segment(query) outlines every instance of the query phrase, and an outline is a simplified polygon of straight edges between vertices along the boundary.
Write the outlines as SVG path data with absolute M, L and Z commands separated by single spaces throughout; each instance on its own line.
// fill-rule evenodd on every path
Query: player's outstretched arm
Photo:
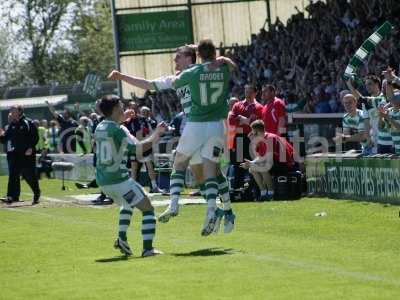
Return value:
M 138 77 L 128 75 L 120 72 L 116 70 L 114 70 L 106 77 L 110 80 L 120 80 L 125 82 L 136 87 L 146 90 L 153 90 L 154 88 L 152 82 L 146 79 Z
M 53 105 L 46 100 L 45 102 L 48 107 L 48 108 L 52 115 L 56 118 L 58 117 L 58 114 L 57 114 L 55 109 Z

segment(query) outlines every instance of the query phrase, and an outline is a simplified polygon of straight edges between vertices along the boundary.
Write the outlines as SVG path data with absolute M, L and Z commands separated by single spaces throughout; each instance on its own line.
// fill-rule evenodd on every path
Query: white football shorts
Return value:
M 184 154 L 185 156 L 192 157 L 199 151 L 200 157 L 216 162 L 218 162 L 223 151 L 225 142 L 224 129 L 224 124 L 223 119 L 219 121 L 205 122 L 187 122 L 184 129 L 176 150 L 180 153 Z
M 101 186 L 101 190 L 109 197 L 111 198 L 117 203 L 122 206 L 128 206 L 132 207 L 136 205 L 140 202 L 145 198 L 145 193 L 140 185 L 131 178 L 120 183 L 115 184 L 111 185 L 107 185 Z

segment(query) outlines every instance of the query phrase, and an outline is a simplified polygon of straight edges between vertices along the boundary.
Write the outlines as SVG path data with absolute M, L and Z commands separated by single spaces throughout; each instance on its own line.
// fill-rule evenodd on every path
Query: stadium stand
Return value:
M 235 91 L 240 91 L 244 84 L 250 82 L 260 86 L 264 83 L 271 83 L 277 86 L 281 97 L 287 99 L 290 95 L 296 99 L 303 102 L 304 111 L 310 113 L 334 113 L 343 111 L 339 99 L 339 92 L 345 88 L 344 82 L 340 78 L 351 57 L 365 38 L 387 19 L 395 26 L 399 24 L 399 17 L 400 3 L 395 1 L 376 0 L 372 1 L 342 1 L 318 1 L 311 4 L 306 8 L 309 14 L 308 19 L 302 11 L 292 16 L 285 26 L 278 18 L 268 31 L 261 29 L 257 35 L 252 35 L 250 45 L 241 47 L 237 46 L 230 50 L 225 51 L 239 64 L 239 71 L 234 83 Z M 396 41 L 400 34 L 396 32 L 377 47 L 375 54 L 360 70 L 360 75 L 380 72 L 389 64 L 397 67 L 400 60 L 400 47 Z

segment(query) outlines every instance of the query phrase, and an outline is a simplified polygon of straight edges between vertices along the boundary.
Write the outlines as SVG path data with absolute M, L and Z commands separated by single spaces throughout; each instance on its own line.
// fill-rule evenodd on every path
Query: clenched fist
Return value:
M 110 80 L 121 80 L 122 78 L 122 73 L 118 72 L 120 71 L 114 70 L 108 75 L 107 79 L 108 78 Z

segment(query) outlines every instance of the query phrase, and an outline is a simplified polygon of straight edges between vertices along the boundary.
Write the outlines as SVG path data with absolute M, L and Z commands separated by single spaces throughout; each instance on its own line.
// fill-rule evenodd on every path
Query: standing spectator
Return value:
M 95 130 L 97 126 L 101 121 L 98 115 L 96 115 L 98 114 L 94 112 L 90 114 L 91 126 L 91 134 L 94 135 Z
M 384 126 L 389 127 L 394 146 L 394 152 L 396 155 L 400 155 L 400 91 L 393 91 L 392 83 L 389 83 L 386 88 L 388 100 L 392 103 L 392 107 L 387 109 L 383 107 L 379 109 L 379 114 L 380 118 L 379 123 L 379 128 Z
M 343 117 L 343 133 L 337 133 L 333 140 L 336 142 L 340 142 L 340 139 L 344 144 L 344 149 L 345 151 L 354 149 L 358 150 L 362 148 L 362 150 L 367 149 L 369 143 L 368 138 L 368 132 L 365 128 L 365 124 L 364 120 L 368 118 L 368 115 L 361 110 L 357 108 L 357 100 L 352 94 L 348 94 L 343 97 L 343 105 L 345 109 L 346 113 Z
M 0 142 L 3 143 L 4 143 L 4 152 L 6 152 L 7 163 L 8 165 L 8 171 L 10 175 L 11 171 L 10 168 L 12 167 L 12 163 L 11 160 L 13 157 L 13 150 L 11 146 L 11 141 L 8 141 L 2 140 L 1 133 L 1 127 L 0 130 Z M 4 129 L 7 133 L 9 127 L 16 123 L 17 119 L 16 121 L 11 113 L 9 113 L 8 116 L 8 122 Z M 5 198 L 3 198 L 2 201 L 7 201 L 11 202 L 13 200 L 7 197 Z M 17 200 L 14 201 L 18 201 L 18 198 Z
M 75 120 L 72 119 L 70 111 L 68 109 L 64 109 L 63 115 L 57 114 L 54 107 L 47 100 L 46 102 L 47 106 L 52 114 L 57 120 L 60 126 L 60 132 L 59 130 L 60 137 L 61 153 L 75 153 L 75 143 L 76 145 L 75 136 L 75 128 L 78 126 Z
M 35 147 L 38 141 L 38 130 L 31 120 L 25 117 L 22 106 L 13 106 L 10 110 L 12 122 L 5 132 L 0 128 L 0 143 L 7 143 L 7 147 L 9 155 L 9 172 L 7 196 L 6 202 L 9 203 L 19 201 L 20 193 L 20 176 L 22 175 L 34 193 L 32 205 L 39 204 L 40 190 L 38 180 L 36 174 L 36 152 Z
M 50 152 L 54 153 L 58 152 L 59 138 L 59 129 L 57 125 L 57 121 L 55 120 L 51 120 L 50 122 L 50 126 L 47 130 L 48 145 L 49 147 Z
M 368 75 L 365 79 L 365 84 L 367 91 L 370 96 L 363 96 L 358 90 L 354 88 L 352 81 L 347 81 L 346 83 L 351 92 L 358 101 L 359 105 L 368 115 L 365 126 L 368 134 L 370 134 L 372 139 L 371 142 L 374 147 L 373 152 L 386 153 L 386 150 L 393 148 L 393 141 L 392 141 L 389 129 L 385 127 L 378 127 L 379 119 L 379 113 L 378 111 L 380 107 L 384 107 L 387 103 L 385 97 L 381 91 L 381 81 L 379 77 L 374 75 Z
M 245 172 L 239 165 L 246 159 L 250 159 L 250 141 L 247 135 L 251 132 L 250 124 L 255 120 L 261 118 L 263 106 L 255 100 L 256 92 L 255 86 L 249 84 L 245 86 L 245 100 L 235 103 L 228 115 L 228 124 L 236 128 L 232 151 L 230 151 L 230 161 L 232 166 L 229 172 L 229 177 L 233 179 L 230 184 L 231 188 L 235 190 L 243 187 Z
M 262 91 L 262 98 L 264 102 L 264 105 L 262 113 L 262 118 L 264 122 L 266 132 L 277 134 L 279 136 L 286 133 L 286 118 L 287 114 L 285 108 L 285 102 L 281 99 L 276 97 L 276 88 L 272 85 L 268 84 L 263 86 Z
M 38 129 L 38 133 L 39 139 L 37 144 L 35 148 L 37 153 L 41 153 L 43 149 L 47 148 L 48 147 L 47 142 L 47 129 L 43 126 L 40 124 L 39 120 L 36 120 L 36 118 L 33 122 Z M 47 121 L 46 122 L 47 124 Z
M 89 119 L 86 117 L 80 117 L 79 122 L 79 126 L 75 129 L 76 141 L 76 153 L 79 154 L 87 154 L 92 152 L 92 137 L 89 126 Z

